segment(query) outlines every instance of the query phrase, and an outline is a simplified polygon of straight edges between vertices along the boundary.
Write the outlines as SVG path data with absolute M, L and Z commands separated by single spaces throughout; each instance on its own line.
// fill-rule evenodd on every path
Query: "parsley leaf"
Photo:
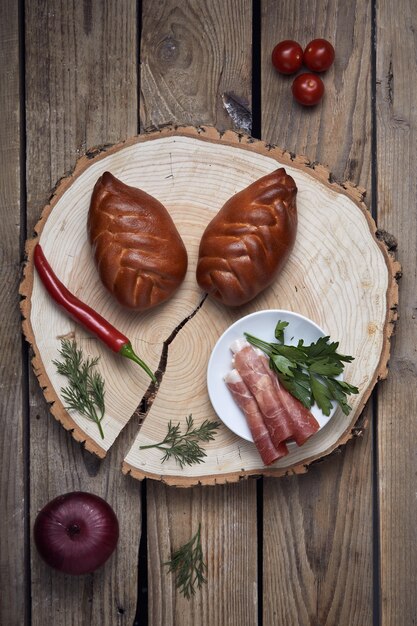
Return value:
M 288 322 L 282 321 L 280 320 L 277 324 L 275 330 L 275 337 L 280 343 L 284 343 L 284 332 L 285 328 L 290 324 Z
M 278 370 L 290 377 L 294 377 L 294 373 L 292 370 L 293 363 L 289 359 L 282 355 L 278 354 L 272 354 L 270 358 L 274 364 L 277 370 Z
M 245 332 L 248 342 L 261 350 L 269 357 L 271 369 L 276 372 L 282 385 L 305 406 L 309 409 L 315 402 L 325 415 L 329 415 L 332 407 L 332 402 L 337 402 L 346 416 L 351 409 L 347 402 L 347 395 L 360 393 L 358 388 L 336 378 L 344 371 L 344 364 L 352 362 L 354 357 L 338 353 L 339 342 L 331 342 L 329 336 L 322 337 L 309 345 L 305 345 L 303 339 L 299 340 L 297 346 L 286 345 L 284 334 L 289 322 L 279 320 L 275 329 L 275 337 L 279 343 L 269 343 Z
M 313 375 L 310 375 L 310 379 L 312 394 L 318 406 L 322 411 L 324 415 L 328 416 L 332 408 L 332 395 L 329 389 L 329 387 L 324 384 L 317 378 Z

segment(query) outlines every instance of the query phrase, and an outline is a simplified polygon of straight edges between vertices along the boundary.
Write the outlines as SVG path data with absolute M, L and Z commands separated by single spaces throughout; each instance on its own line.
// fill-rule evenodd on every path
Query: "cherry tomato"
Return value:
M 324 85 L 319 76 L 311 73 L 303 73 L 295 78 L 292 84 L 292 92 L 296 101 L 305 106 L 312 106 L 317 104 L 322 98 L 324 91 Z
M 300 44 L 292 40 L 283 40 L 274 47 L 272 54 L 272 63 L 276 69 L 278 71 L 283 74 L 291 74 L 297 72 L 301 67 L 303 59 L 303 51 Z
M 331 43 L 324 39 L 315 39 L 307 45 L 304 51 L 303 61 L 307 68 L 312 71 L 321 72 L 325 71 L 331 67 L 335 57 L 335 51 Z

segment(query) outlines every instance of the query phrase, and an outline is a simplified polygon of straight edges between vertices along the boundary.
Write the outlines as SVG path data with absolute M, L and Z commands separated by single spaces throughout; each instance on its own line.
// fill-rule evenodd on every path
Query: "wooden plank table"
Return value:
M 410 626 L 417 621 L 417 500 L 416 496 L 417 400 L 416 204 L 417 192 L 413 172 L 417 158 L 417 81 L 416 50 L 417 8 L 413 0 L 386 1 L 298 0 L 164 0 L 86 0 L 77 3 L 2 0 L 0 4 L 1 207 L 2 243 L 0 318 L 1 330 L 0 533 L 0 625 L 9 626 L 27 624 L 80 625 L 113 624 L 160 625 Z M 150 128 L 170 123 L 215 125 L 222 130 L 235 127 L 221 100 L 224 93 L 231 94 L 252 114 L 252 135 L 328 166 L 337 180 L 349 179 L 367 190 L 366 201 L 379 226 L 395 236 L 403 272 L 400 287 L 400 320 L 392 345 L 389 378 L 378 386 L 363 415 L 367 428 L 341 451 L 313 465 L 305 475 L 276 479 L 251 479 L 224 486 L 178 489 L 150 481 L 138 482 L 121 474 L 120 465 L 137 428 L 128 424 L 103 462 L 85 452 L 52 417 L 31 369 L 29 349 L 21 337 L 18 290 L 25 244 L 56 181 L 73 169 L 77 159 L 94 146 L 114 143 Z M 91 491 L 111 502 L 122 524 L 117 553 L 96 574 L 73 578 L 53 572 L 39 558 L 32 541 L 32 526 L 38 510 L 54 496 L 73 490 Z M 291 37 L 303 43 L 323 35 L 336 45 L 336 63 L 325 75 L 326 95 L 322 105 L 306 110 L 291 101 L 290 78 L 278 77 L 270 63 L 270 52 L 277 41 Z M 209 581 L 189 602 L 176 591 L 173 577 L 161 564 L 191 533 L 200 520 Z

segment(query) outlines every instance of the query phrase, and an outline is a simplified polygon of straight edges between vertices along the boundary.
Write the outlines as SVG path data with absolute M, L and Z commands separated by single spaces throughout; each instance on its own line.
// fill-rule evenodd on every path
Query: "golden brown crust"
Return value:
M 92 195 L 88 218 L 88 234 L 101 280 L 106 287 L 123 306 L 142 311 L 158 305 L 171 297 L 183 280 L 187 269 L 187 253 L 183 242 L 168 211 L 156 198 L 139 189 L 124 184 L 110 173 L 106 171 L 97 181 Z
M 226 305 L 239 306 L 251 300 L 273 282 L 288 258 L 295 242 L 297 223 L 296 197 L 297 189 L 294 181 L 286 172 L 284 168 L 280 168 L 269 174 L 264 176 L 230 198 L 208 225 L 203 234 L 200 244 L 197 271 L 197 280 L 200 287 Z

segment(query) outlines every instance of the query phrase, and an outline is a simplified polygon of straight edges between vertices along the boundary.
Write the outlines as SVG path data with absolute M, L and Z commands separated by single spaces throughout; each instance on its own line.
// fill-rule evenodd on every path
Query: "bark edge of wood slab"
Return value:
M 402 271 L 385 236 L 381 237 L 364 202 L 365 191 L 349 182 L 335 182 L 328 168 L 235 131 L 222 132 L 213 127 L 170 126 L 146 132 L 115 145 L 93 148 L 77 162 L 73 172 L 58 182 L 34 229 L 34 237 L 26 241 L 26 257 L 20 289 L 23 334 L 33 350 L 32 365 L 52 415 L 88 450 L 103 458 L 144 397 L 149 397 L 148 381 L 101 347 L 50 303 L 33 269 L 33 249 L 40 241 L 47 257 L 66 286 L 139 344 L 141 355 L 157 372 L 164 348 L 168 353 L 168 366 L 161 371 L 161 386 L 142 416 L 140 432 L 123 462 L 122 471 L 139 480 L 147 477 L 178 486 L 234 482 L 249 476 L 279 476 L 306 471 L 309 464 L 333 452 L 366 427 L 360 415 L 377 381 L 387 376 L 391 337 L 397 319 L 398 279 Z M 319 452 L 305 444 L 289 462 L 263 468 L 253 445 L 239 439 L 222 426 L 215 440 L 206 445 L 206 463 L 181 470 L 174 465 L 158 463 L 158 452 L 145 450 L 138 455 L 139 446 L 163 439 L 168 420 L 184 422 L 191 411 L 196 421 L 214 417 L 205 386 L 206 360 L 217 337 L 236 319 L 262 308 L 289 308 L 312 318 L 342 344 L 341 350 L 357 349 L 356 362 L 361 369 L 360 392 L 347 419 L 336 413 L 340 431 L 323 436 Z M 105 167 L 127 183 L 142 186 L 167 206 L 188 248 L 189 268 L 183 285 L 171 300 L 145 315 L 122 310 L 99 283 L 84 224 L 94 179 Z M 194 278 L 199 238 L 209 220 L 233 192 L 281 165 L 296 179 L 299 226 L 295 250 L 275 283 L 253 301 L 237 309 L 229 309 L 208 299 L 201 305 L 202 294 Z M 59 396 L 60 383 L 50 365 L 51 358 L 57 358 L 58 337 L 74 334 L 88 354 L 100 354 L 106 380 L 116 383 L 109 388 L 108 407 L 103 425 L 107 438 L 102 442 L 91 423 L 66 411 Z M 193 396 L 187 399 L 187 388 L 176 378 L 172 363 L 184 373 L 191 375 Z M 188 363 L 185 345 L 198 352 L 202 371 L 198 372 Z M 366 352 L 372 353 L 374 360 L 366 371 Z M 354 316 L 360 327 L 360 337 L 352 325 Z M 170 404 L 170 394 L 175 388 L 177 401 Z M 355 360 L 348 376 L 355 378 Z

